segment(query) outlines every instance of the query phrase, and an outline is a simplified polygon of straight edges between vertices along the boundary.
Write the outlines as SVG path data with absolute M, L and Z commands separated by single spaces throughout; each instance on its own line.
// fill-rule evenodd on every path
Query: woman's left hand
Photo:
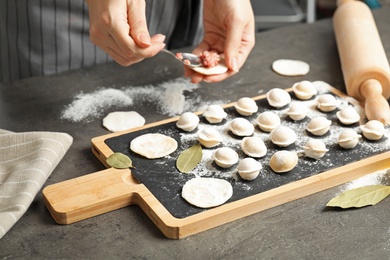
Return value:
M 228 70 L 226 73 L 218 75 L 210 75 L 208 76 L 197 73 L 189 68 L 185 68 L 185 76 L 191 78 L 192 83 L 198 83 L 202 81 L 211 82 L 219 82 L 237 73 L 245 62 L 250 52 L 253 48 L 255 43 L 255 27 L 254 16 L 250 0 L 204 0 L 204 39 L 193 51 L 194 54 L 198 54 L 204 51 L 214 50 L 219 53 L 223 53 Z

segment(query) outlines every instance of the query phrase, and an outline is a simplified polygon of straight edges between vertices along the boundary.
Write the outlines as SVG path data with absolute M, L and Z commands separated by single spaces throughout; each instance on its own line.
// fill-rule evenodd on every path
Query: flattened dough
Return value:
M 310 67 L 309 64 L 303 61 L 297 60 L 284 59 L 280 59 L 275 61 L 272 63 L 272 69 L 277 73 L 284 76 L 296 76 L 305 75 L 310 71 Z
M 197 72 L 204 75 L 213 75 L 222 74 L 226 72 L 227 72 L 228 69 L 223 59 L 222 58 L 218 65 L 209 68 L 203 67 L 194 67 L 190 68 Z
M 227 200 L 231 198 L 233 191 L 231 184 L 225 180 L 213 178 L 205 178 L 197 177 L 190 180 L 185 183 L 182 189 L 182 196 L 186 201 L 195 206 L 202 208 L 209 208 L 217 206 L 224 204 Z
M 145 124 L 145 118 L 143 117 L 138 113 L 134 111 L 119 111 L 117 112 L 113 112 L 108 114 L 103 120 L 103 126 L 112 132 L 117 132 L 126 130 L 137 127 L 142 126 Z
M 137 137 L 133 139 L 130 143 L 130 149 L 134 152 L 147 158 L 152 159 L 161 158 L 170 154 L 176 150 L 178 146 L 177 141 L 174 139 L 165 135 L 157 133 L 148 133 L 150 134 L 145 134 Z

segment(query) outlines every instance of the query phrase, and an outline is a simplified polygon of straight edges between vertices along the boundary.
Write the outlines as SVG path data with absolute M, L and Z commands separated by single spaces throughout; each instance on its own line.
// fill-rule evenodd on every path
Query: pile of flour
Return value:
M 103 117 L 112 106 L 116 109 L 120 109 L 129 111 L 135 109 L 132 107 L 142 107 L 146 104 L 154 104 L 157 108 L 156 112 L 170 116 L 176 116 L 188 111 L 198 111 L 204 108 L 208 105 L 198 96 L 187 100 L 184 93 L 191 92 L 195 89 L 199 88 L 200 84 L 192 84 L 189 80 L 182 78 L 178 78 L 173 80 L 162 83 L 158 85 L 132 86 L 124 87 L 120 89 L 103 87 L 93 92 L 87 93 L 82 92 L 76 95 L 72 103 L 65 107 L 61 114 L 61 118 L 73 122 L 89 122 L 97 118 Z M 212 101 L 219 103 L 226 103 L 226 101 Z

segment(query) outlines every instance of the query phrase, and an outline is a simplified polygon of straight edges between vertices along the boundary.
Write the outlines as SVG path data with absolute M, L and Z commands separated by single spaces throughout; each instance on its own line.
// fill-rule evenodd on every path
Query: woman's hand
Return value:
M 238 72 L 245 62 L 255 43 L 255 27 L 254 16 L 251 4 L 249 0 L 204 0 L 204 40 L 194 49 L 193 53 L 198 54 L 207 50 L 215 50 L 219 53 L 223 53 L 227 66 L 229 69 L 225 74 L 206 76 L 195 72 L 189 68 L 185 68 L 185 75 L 190 78 L 194 84 L 202 81 L 213 82 L 221 81 L 233 75 Z
M 145 0 L 106 0 L 102 1 L 92 0 L 87 0 L 89 9 L 90 25 L 90 37 L 92 42 L 111 56 L 115 61 L 123 66 L 127 66 L 141 61 L 145 58 L 151 57 L 155 55 L 165 47 L 164 41 L 166 36 L 159 34 L 150 37 L 146 21 L 145 4 Z

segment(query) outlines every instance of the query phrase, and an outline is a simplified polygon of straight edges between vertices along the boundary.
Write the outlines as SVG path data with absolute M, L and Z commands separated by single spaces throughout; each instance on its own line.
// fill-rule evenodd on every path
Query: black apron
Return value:
M 89 38 L 89 18 L 87 6 L 84 0 L 0 0 L 0 82 L 4 82 L 41 75 L 47 75 L 113 61 L 107 54 L 92 43 Z M 202 0 L 146 0 L 146 18 L 151 36 L 160 33 L 167 36 L 166 42 L 168 48 L 173 49 L 194 45 L 199 42 L 202 36 L 201 24 Z

